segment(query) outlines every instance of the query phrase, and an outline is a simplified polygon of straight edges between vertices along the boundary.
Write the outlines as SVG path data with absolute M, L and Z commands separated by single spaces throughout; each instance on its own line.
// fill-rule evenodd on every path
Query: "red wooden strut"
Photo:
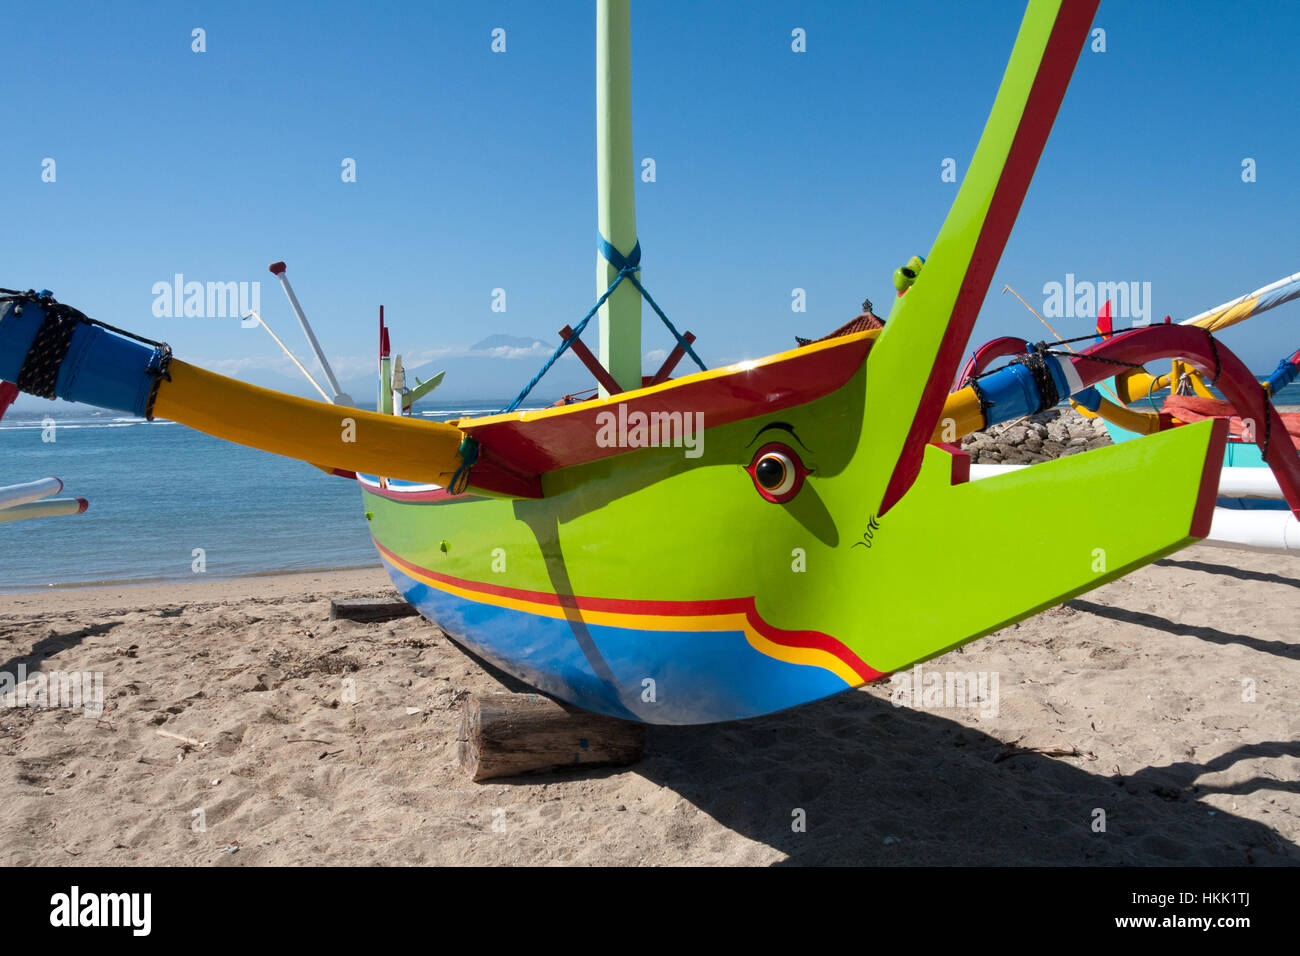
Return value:
M 611 395 L 621 393 L 623 389 L 589 349 L 578 339 L 574 339 L 568 348 L 578 357 L 597 380 Z M 561 337 L 567 341 L 574 335 L 571 327 L 567 325 L 560 330 Z
M 1237 356 L 1205 330 L 1193 326 L 1160 325 L 1127 331 L 1089 348 L 1071 359 L 1085 386 L 1113 376 L 1116 371 L 1115 361 L 1137 365 L 1156 359 L 1177 358 L 1189 361 L 1213 384 L 1217 385 L 1241 416 L 1256 421 L 1255 439 L 1274 474 L 1292 512 L 1300 519 L 1300 457 L 1296 453 L 1281 415 L 1272 404 L 1265 389 Z
M 647 384 L 652 385 L 657 385 L 667 380 L 678 363 L 685 354 L 685 348 L 680 341 L 668 355 L 659 369 Z M 696 340 L 694 334 L 688 331 L 681 336 L 687 345 L 693 344 Z

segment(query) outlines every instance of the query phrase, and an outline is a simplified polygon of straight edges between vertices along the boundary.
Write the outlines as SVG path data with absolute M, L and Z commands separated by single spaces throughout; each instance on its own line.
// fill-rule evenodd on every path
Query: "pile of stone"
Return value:
M 1101 419 L 1088 419 L 1069 407 L 1059 407 L 1018 420 L 993 426 L 987 430 L 970 434 L 962 439 L 961 446 L 975 464 L 1032 464 L 1087 451 L 1112 444 Z

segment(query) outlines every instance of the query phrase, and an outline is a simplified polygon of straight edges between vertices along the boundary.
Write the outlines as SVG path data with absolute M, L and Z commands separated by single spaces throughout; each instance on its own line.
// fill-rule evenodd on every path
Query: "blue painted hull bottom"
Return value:
M 615 717 L 657 724 L 700 724 L 742 719 L 803 704 L 848 689 L 847 682 L 824 668 L 780 661 L 754 650 L 742 631 L 658 631 L 590 624 L 578 619 L 554 618 L 461 597 L 412 578 L 385 559 L 388 574 L 403 597 L 457 641 L 495 665 L 544 692 L 572 702 L 585 709 Z M 647 660 L 646 647 L 654 648 L 653 663 Z

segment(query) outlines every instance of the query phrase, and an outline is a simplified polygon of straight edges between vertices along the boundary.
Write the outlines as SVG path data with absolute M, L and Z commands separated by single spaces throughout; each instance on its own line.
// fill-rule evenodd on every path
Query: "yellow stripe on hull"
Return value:
M 729 631 L 743 632 L 749 644 L 760 653 L 784 662 L 819 667 L 833 672 L 850 686 L 859 686 L 864 680 L 848 664 L 833 654 L 820 648 L 785 645 L 771 640 L 758 631 L 744 612 L 690 615 L 668 615 L 567 608 L 559 605 L 469 589 L 429 575 L 404 562 L 394 565 L 403 574 L 431 587 L 464 599 L 554 619 L 577 615 L 585 624 L 638 630 L 692 632 Z

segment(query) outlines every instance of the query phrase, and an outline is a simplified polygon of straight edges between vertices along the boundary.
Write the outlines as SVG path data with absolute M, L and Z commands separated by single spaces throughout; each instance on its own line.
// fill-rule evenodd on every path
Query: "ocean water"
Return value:
M 194 579 L 195 549 L 202 549 L 208 577 L 235 577 L 289 571 L 378 566 L 356 482 L 331 476 L 309 465 L 219 440 L 170 422 L 147 422 L 106 411 L 57 416 L 53 442 L 44 442 L 41 415 L 11 411 L 0 423 L 0 487 L 52 475 L 63 479 L 66 487 L 59 497 L 85 497 L 91 504 L 86 514 L 0 524 L 0 592 L 69 585 Z M 435 420 L 492 412 L 506 403 L 486 402 L 472 406 L 433 406 L 421 414 Z M 1278 405 L 1300 406 L 1299 381 L 1280 392 Z
M 89 411 L 55 418 L 54 442 L 43 441 L 42 415 L 10 411 L 0 423 L 0 486 L 56 475 L 66 485 L 58 497 L 82 497 L 90 501 L 87 513 L 0 524 L 0 592 L 66 585 L 196 579 L 194 549 L 203 549 L 207 578 L 225 578 L 279 572 L 380 565 L 364 520 L 361 492 L 355 481 L 332 476 L 309 465 L 222 441 L 170 422 L 148 422 L 114 413 Z M 434 407 L 423 412 L 424 418 L 443 419 L 493 412 L 505 402 L 489 407 Z

